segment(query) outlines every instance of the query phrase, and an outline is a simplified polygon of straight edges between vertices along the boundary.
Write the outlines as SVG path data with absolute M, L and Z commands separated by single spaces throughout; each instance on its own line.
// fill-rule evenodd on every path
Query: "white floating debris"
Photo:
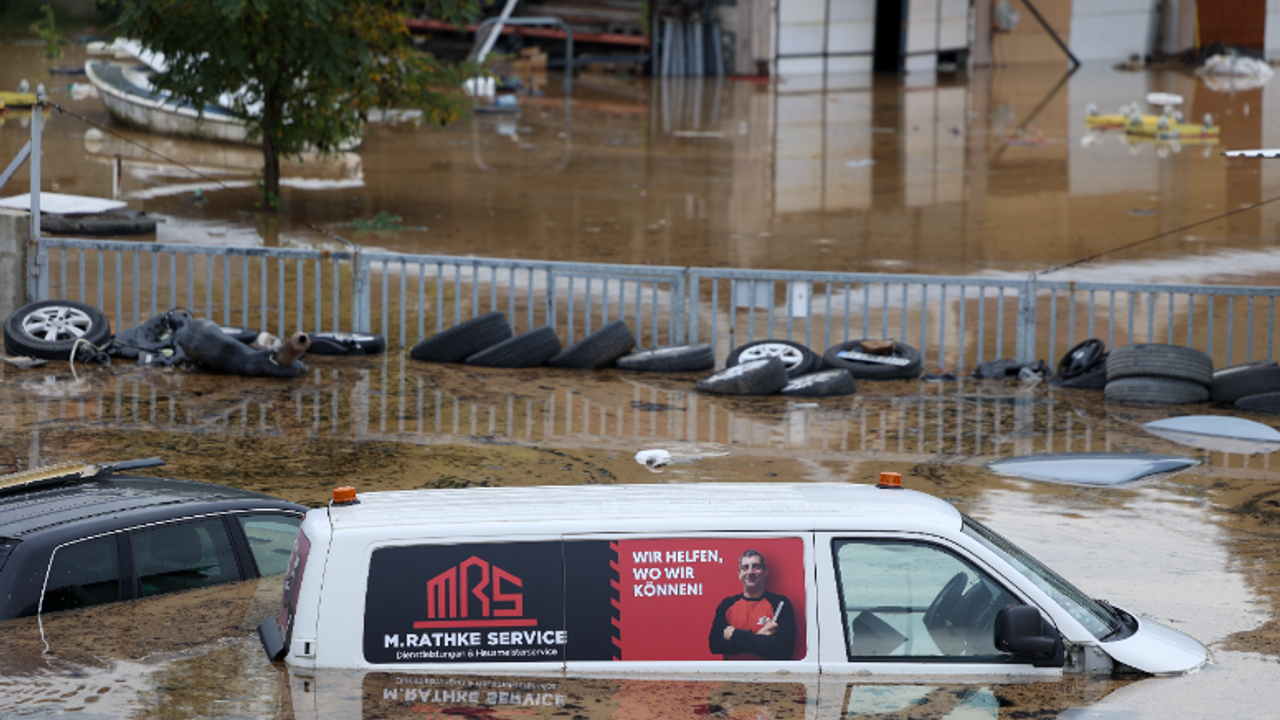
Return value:
M 1162 106 L 1172 106 L 1181 104 L 1185 101 L 1182 96 L 1176 94 L 1163 92 L 1154 92 L 1146 94 L 1146 100 L 1148 104 Z
M 93 197 L 44 192 L 40 193 L 40 209 L 42 213 L 75 214 L 92 214 L 128 207 L 126 202 Z M 31 206 L 30 195 L 26 193 L 0 199 L 0 207 L 27 211 Z
M 670 452 L 666 450 L 657 449 L 639 451 L 636 455 L 635 458 L 638 463 L 652 469 L 660 468 L 671 463 L 672 459 Z

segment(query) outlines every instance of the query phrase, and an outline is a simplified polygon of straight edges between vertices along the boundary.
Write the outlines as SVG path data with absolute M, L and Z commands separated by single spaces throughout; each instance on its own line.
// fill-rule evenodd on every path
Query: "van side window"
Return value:
M 249 546 L 260 576 L 268 576 L 286 572 L 301 520 L 300 517 L 276 514 L 269 515 L 236 515 Z
M 966 561 L 937 546 L 921 543 L 876 540 L 842 541 L 835 542 L 836 569 L 843 608 L 847 647 L 849 660 L 935 657 L 962 660 L 1004 661 L 1011 656 L 997 651 L 993 644 L 994 620 L 998 610 L 1018 602 L 1009 592 Z
M 225 526 L 220 518 L 161 526 L 131 533 L 133 561 L 138 576 L 140 598 L 241 580 L 240 574 Z
M 57 549 L 54 555 L 44 597 L 41 606 L 41 613 L 62 611 L 118 601 L 120 598 L 116 534 L 66 545 Z

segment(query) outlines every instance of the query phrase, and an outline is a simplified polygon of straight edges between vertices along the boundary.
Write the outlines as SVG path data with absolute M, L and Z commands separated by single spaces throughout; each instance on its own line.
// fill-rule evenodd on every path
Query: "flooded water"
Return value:
M 755 718 L 1181 718 L 1270 716 L 1280 696 L 1274 679 L 1280 662 L 1280 559 L 1280 459 L 1183 446 L 1141 429 L 1143 423 L 1181 413 L 1229 413 L 1227 406 L 1160 409 L 1105 404 L 1098 394 L 994 381 L 861 383 L 855 396 L 813 401 L 717 398 L 693 392 L 694 376 L 490 370 L 419 363 L 401 354 L 367 359 L 307 358 L 313 372 L 297 381 L 246 380 L 121 365 L 72 370 L 61 362 L 22 371 L 0 362 L 0 474 L 58 461 L 163 457 L 167 474 L 258 490 L 317 506 L 340 484 L 371 490 L 522 484 L 714 481 L 872 481 L 882 469 L 900 471 L 909 486 L 942 496 L 1007 536 L 1087 591 L 1186 632 L 1212 647 L 1217 663 L 1189 677 L 1020 683 L 997 677 L 960 685 L 923 677 L 883 685 L 874 678 L 541 678 L 290 672 L 266 662 L 251 632 L 274 588 L 224 587 L 114 609 L 5 624 L 0 637 L 0 717 L 408 717 Z M 1026 273 L 1072 261 L 1280 195 L 1280 175 L 1263 160 L 1224 160 L 1218 149 L 1280 145 L 1280 86 L 1220 94 L 1189 75 L 1085 68 L 1064 80 L 1058 67 L 1004 69 L 966 77 L 793 79 L 781 84 L 579 76 L 569 104 L 549 85 L 518 117 L 482 117 L 438 131 L 408 123 L 372 125 L 358 152 L 288 165 L 282 217 L 261 215 L 252 200 L 185 172 L 175 160 L 252 194 L 256 161 L 251 150 L 150 137 L 111 126 L 97 98 L 71 99 L 65 86 L 84 78 L 45 75 L 38 48 L 5 39 L 0 88 L 43 79 L 60 105 L 169 157 L 152 159 L 117 136 L 86 143 L 84 122 L 55 111 L 45 129 L 44 190 L 110 197 L 116 154 L 121 155 L 120 197 L 163 220 L 156 237 L 164 242 L 311 246 L 325 242 L 304 220 L 370 246 L 420 252 L 630 263 L 961 274 Z M 1061 277 L 1271 284 L 1280 269 L 1274 204 L 1119 252 Z M 984 467 L 991 459 L 1044 452 L 1145 452 L 1190 456 L 1203 464 L 1172 477 L 1131 487 L 1086 489 L 1003 478 Z M 1085 131 L 1086 104 L 1110 111 L 1153 90 L 1181 92 L 1191 119 L 1210 111 L 1223 128 L 1220 146 L 1144 143 Z M 29 139 L 29 117 L 13 110 L 0 126 L 0 154 L 6 161 Z M 350 222 L 382 212 L 401 216 L 402 231 L 355 231 Z M 668 449 L 677 462 L 654 472 L 633 459 L 643 449 Z M 25 169 L 2 193 L 26 192 Z M 84 60 L 74 48 L 60 65 Z

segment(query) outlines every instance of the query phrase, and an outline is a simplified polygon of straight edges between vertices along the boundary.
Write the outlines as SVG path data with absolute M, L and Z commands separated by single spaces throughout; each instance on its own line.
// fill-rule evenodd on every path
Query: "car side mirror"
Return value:
M 998 650 L 1020 656 L 1029 657 L 1035 667 L 1062 667 L 1065 662 L 1064 646 L 1060 635 L 1054 627 L 1042 618 L 1038 609 L 1025 605 L 1016 605 L 1000 610 L 996 617 L 994 632 L 994 644 Z

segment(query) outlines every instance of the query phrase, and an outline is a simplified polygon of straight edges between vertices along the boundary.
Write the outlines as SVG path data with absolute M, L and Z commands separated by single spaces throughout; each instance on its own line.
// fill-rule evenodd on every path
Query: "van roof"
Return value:
M 952 505 L 933 496 L 911 490 L 878 488 L 870 485 L 827 483 L 797 484 L 769 483 L 547 486 L 449 489 L 359 493 L 356 505 L 332 505 L 328 510 L 333 531 L 414 527 L 416 536 L 473 536 L 514 531 L 516 523 L 532 533 L 545 523 L 553 532 L 576 533 L 666 531 L 783 531 L 837 529 L 932 531 L 954 532 L 961 526 L 961 514 Z

